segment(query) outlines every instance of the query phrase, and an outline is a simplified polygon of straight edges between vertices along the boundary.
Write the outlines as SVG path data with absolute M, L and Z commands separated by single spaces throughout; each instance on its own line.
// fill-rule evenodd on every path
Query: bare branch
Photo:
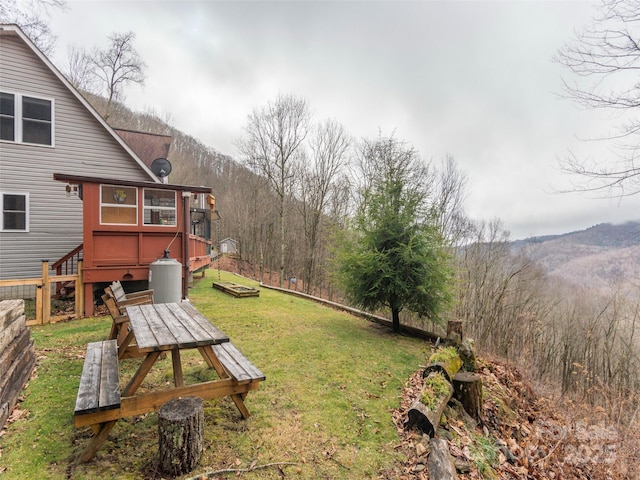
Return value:
M 637 149 L 639 144 L 640 121 L 636 120 L 635 112 L 640 106 L 640 80 L 637 75 L 640 70 L 640 0 L 603 0 L 600 14 L 581 32 L 577 33 L 575 41 L 564 46 L 554 57 L 554 61 L 566 67 L 580 79 L 591 80 L 585 87 L 582 82 L 570 83 L 564 80 L 563 84 L 566 98 L 585 108 L 615 111 L 625 118 L 618 124 L 616 133 L 604 136 L 597 140 L 612 141 L 612 151 L 616 155 L 613 166 L 610 159 L 594 162 L 588 159 L 578 159 L 572 154 L 561 163 L 561 171 L 580 177 L 583 183 L 574 186 L 576 191 L 592 192 L 603 191 L 609 195 L 624 196 L 634 195 L 640 192 L 640 172 L 637 167 Z

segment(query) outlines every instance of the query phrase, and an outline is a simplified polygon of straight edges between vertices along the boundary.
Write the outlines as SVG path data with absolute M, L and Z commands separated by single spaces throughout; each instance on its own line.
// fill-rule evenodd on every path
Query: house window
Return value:
M 176 226 L 176 191 L 155 189 L 144 189 L 144 225 L 159 225 Z
M 32 143 L 46 145 L 52 145 L 52 102 L 48 100 L 24 96 L 22 98 L 22 141 L 25 143 Z
M 0 194 L 0 207 L 2 212 L 2 216 L 0 230 L 5 231 L 28 231 L 29 219 L 29 199 L 28 194 L 20 193 L 10 193 L 6 192 Z
M 24 143 L 53 146 L 53 100 L 18 94 L 16 93 L 0 92 L 0 140 L 12 141 L 18 143 Z
M 15 141 L 15 96 L 12 94 L 0 92 L 0 140 Z
M 101 185 L 100 212 L 100 224 L 128 225 L 137 225 L 137 188 L 133 187 L 129 187 L 108 185 Z

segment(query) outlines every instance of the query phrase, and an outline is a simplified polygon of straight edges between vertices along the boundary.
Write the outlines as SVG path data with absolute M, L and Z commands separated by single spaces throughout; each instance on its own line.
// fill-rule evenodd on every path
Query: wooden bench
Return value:
M 266 379 L 265 375 L 246 357 L 230 342 L 226 342 L 221 344 L 213 345 L 212 347 L 216 355 L 231 377 L 239 384 L 262 381 Z
M 120 408 L 120 392 L 117 349 L 117 343 L 115 339 L 98 342 L 93 342 L 88 344 L 75 407 L 75 415 L 87 415 L 101 411 Z
M 145 290 L 134 292 L 127 294 L 119 281 L 113 281 L 110 286 L 104 290 L 114 296 L 114 298 L 119 309 L 123 312 L 126 306 L 132 305 L 153 304 L 153 290 Z
M 93 342 L 88 344 L 86 355 L 77 396 L 74 414 L 76 426 L 90 425 L 94 432 L 94 436 L 80 457 L 81 462 L 87 461 L 93 457 L 106 438 L 116 421 L 104 422 L 101 417 L 104 413 L 119 410 L 121 403 L 117 350 L 117 343 L 115 339 L 99 342 Z

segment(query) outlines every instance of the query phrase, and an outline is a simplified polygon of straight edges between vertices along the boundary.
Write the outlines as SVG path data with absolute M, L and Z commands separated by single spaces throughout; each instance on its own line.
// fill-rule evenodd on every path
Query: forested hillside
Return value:
M 536 237 L 512 243 L 514 252 L 526 252 L 539 265 L 552 276 L 564 279 L 576 286 L 601 289 L 610 288 L 625 282 L 633 282 L 637 284 L 640 279 L 640 222 L 629 222 L 621 225 L 614 225 L 607 223 L 596 225 L 585 230 L 549 237 Z

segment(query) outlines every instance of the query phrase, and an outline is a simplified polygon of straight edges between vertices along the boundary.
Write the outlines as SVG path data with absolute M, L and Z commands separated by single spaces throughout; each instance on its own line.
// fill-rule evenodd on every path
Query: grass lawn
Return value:
M 431 354 L 430 345 L 423 340 L 394 335 L 384 327 L 309 301 L 262 288 L 259 297 L 235 298 L 211 287 L 220 273 L 211 269 L 203 280 L 196 280 L 190 292 L 190 301 L 230 338 L 233 342 L 267 377 L 258 390 L 249 393 L 245 403 L 253 416 L 243 421 L 232 401 L 227 398 L 205 402 L 205 450 L 199 466 L 189 476 L 225 469 L 239 469 L 279 462 L 294 464 L 279 466 L 289 477 L 313 479 L 348 479 L 377 478 L 381 472 L 396 465 L 400 454 L 395 446 L 400 442 L 389 412 L 397 407 L 406 380 Z M 92 462 L 78 465 L 75 460 L 87 444 L 91 432 L 89 428 L 74 429 L 73 412 L 86 343 L 107 338 L 111 317 L 101 317 L 32 328 L 38 359 L 38 366 L 14 415 L 17 419 L 0 435 L 0 476 L 2 480 L 32 478 L 37 479 L 162 478 L 157 469 L 157 418 L 155 413 L 119 420 Z M 184 356 L 186 382 L 215 377 L 195 350 Z M 158 363 L 141 388 L 151 388 L 171 381 L 171 361 L 169 357 Z M 277 465 L 244 473 L 243 478 L 282 478 Z M 131 376 L 140 360 L 132 359 L 121 362 L 120 371 L 121 381 Z M 223 272 L 219 279 L 257 287 L 255 282 Z M 233 478 L 236 474 L 230 473 L 218 478 Z

